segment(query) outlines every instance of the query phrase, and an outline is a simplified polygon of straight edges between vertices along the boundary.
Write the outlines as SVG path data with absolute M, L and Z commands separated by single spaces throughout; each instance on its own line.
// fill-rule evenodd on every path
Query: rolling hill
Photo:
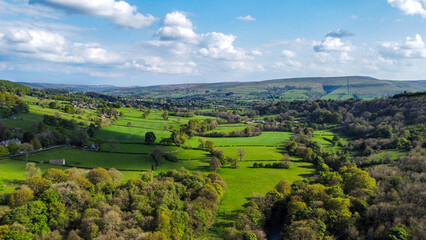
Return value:
M 252 101 L 257 100 L 270 100 L 323 99 L 339 99 L 356 98 L 369 99 L 377 97 L 385 97 L 404 92 L 426 91 L 426 81 L 402 81 L 380 80 L 369 77 L 357 76 L 347 76 L 349 77 L 303 78 L 279 79 L 273 80 L 249 82 L 232 82 L 201 84 L 189 84 L 167 85 L 144 87 L 125 87 L 103 86 L 64 85 L 58 84 L 36 84 L 22 83 L 33 87 L 39 87 L 62 88 L 75 90 L 100 92 L 104 94 L 139 97 L 140 96 L 156 98 L 187 99 L 208 99 L 217 98 Z

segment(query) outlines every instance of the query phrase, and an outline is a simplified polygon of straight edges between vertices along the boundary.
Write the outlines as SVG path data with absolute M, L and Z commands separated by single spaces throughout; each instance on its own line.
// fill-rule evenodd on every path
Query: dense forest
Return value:
M 69 239 L 190 239 L 202 235 L 212 225 L 218 205 L 226 187 L 220 176 L 216 174 L 205 175 L 199 172 L 191 173 L 184 169 L 161 173 L 154 178 L 150 172 L 142 174 L 140 179 L 132 179 L 122 183 L 122 174 L 114 169 L 97 168 L 89 171 L 83 171 L 75 169 L 62 170 L 51 168 L 41 176 L 37 176 L 40 171 L 33 163 L 27 163 L 28 179 L 25 187 L 20 188 L 9 195 L 3 195 L 0 204 L 0 239 L 60 239 L 64 238 Z

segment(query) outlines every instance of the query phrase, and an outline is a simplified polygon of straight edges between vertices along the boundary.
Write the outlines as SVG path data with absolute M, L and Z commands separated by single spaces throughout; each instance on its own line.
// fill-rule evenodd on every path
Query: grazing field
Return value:
M 215 138 L 207 137 L 204 139 L 215 142 L 215 146 L 218 147 L 241 146 L 277 146 L 275 147 L 281 146 L 287 141 L 288 141 L 290 137 L 293 133 L 285 132 L 263 132 L 261 135 L 253 137 L 229 137 L 225 138 L 221 137 Z M 186 143 L 190 144 L 194 147 L 199 145 L 198 141 L 199 137 L 194 137 Z
M 221 124 L 223 125 L 220 125 L 215 129 L 209 132 L 226 132 L 241 131 L 245 129 L 248 125 L 246 124 Z
M 312 138 L 313 141 L 316 141 L 320 143 L 325 151 L 331 152 L 339 150 L 343 149 L 342 148 L 337 146 L 333 146 L 331 142 L 334 136 L 336 136 L 336 135 L 340 137 L 341 141 L 345 141 L 345 139 L 343 137 L 329 131 L 325 130 L 317 130 L 319 131 L 314 131 L 314 134 Z
M 282 160 L 283 156 L 283 151 L 285 151 L 281 148 L 269 147 L 251 146 L 247 146 L 249 147 L 243 147 L 246 151 L 246 153 L 243 159 L 243 161 L 267 161 Z M 220 147 L 220 149 L 224 151 L 225 156 L 229 157 L 233 157 L 239 158 L 238 155 L 238 147 Z
M 156 143 L 160 142 L 162 138 L 167 138 L 171 136 L 171 132 L 167 131 L 159 130 L 144 128 L 129 127 L 125 126 L 112 125 L 107 127 L 102 128 L 96 132 L 94 138 L 99 138 L 107 142 L 110 139 L 114 139 L 120 142 L 127 143 L 145 143 L 145 134 L 148 132 L 153 132 L 156 136 Z
M 1 171 L 0 179 L 3 180 L 4 186 L 4 192 L 12 192 L 15 188 L 21 186 L 19 185 L 25 184 L 25 179 L 26 179 L 25 175 L 26 171 L 25 167 L 26 163 L 25 161 L 18 161 L 7 158 L 0 160 L 0 173 Z M 140 172 L 132 171 L 120 171 L 123 175 L 123 181 L 130 179 L 139 178 L 140 176 Z M 41 164 L 39 163 L 35 165 L 42 170 L 42 172 L 46 171 L 47 169 L 54 168 L 60 169 L 64 171 L 70 167 L 54 166 L 46 164 Z
M 86 125 L 89 125 L 95 122 L 91 121 L 91 120 L 98 115 L 95 110 L 91 109 L 82 109 L 82 113 L 78 114 L 77 113 L 73 114 L 66 113 L 61 109 L 53 109 L 35 104 L 40 101 L 34 97 L 26 96 L 22 98 L 27 102 L 30 107 L 29 113 L 22 113 L 13 116 L 17 119 L 2 119 L 3 123 L 10 128 L 19 128 L 25 131 L 29 131 L 35 129 L 39 122 L 43 122 L 43 115 L 55 116 L 59 114 L 60 117 L 67 120 L 71 120 L 72 119 L 79 123 L 81 122 Z M 59 101 L 61 107 L 70 103 Z M 44 100 L 44 103 L 46 106 L 49 101 L 50 100 Z M 51 129 L 55 129 L 51 126 L 47 126 Z
M 162 116 L 163 111 L 152 109 L 150 114 L 145 118 L 143 118 L 143 111 L 131 108 L 120 108 L 118 111 L 123 113 L 124 116 L 120 118 L 117 122 L 107 127 L 105 127 L 97 131 L 94 138 L 99 138 L 105 141 L 109 139 L 114 139 L 123 143 L 145 143 L 145 133 L 153 131 L 156 136 L 156 143 L 160 142 L 162 138 L 168 138 L 171 136 L 171 132 L 165 129 L 166 126 L 168 128 L 173 127 L 177 130 L 181 124 L 186 124 L 191 119 L 197 118 L 198 119 L 216 119 L 211 117 L 205 116 L 183 117 L 169 116 L 168 120 L 164 120 Z

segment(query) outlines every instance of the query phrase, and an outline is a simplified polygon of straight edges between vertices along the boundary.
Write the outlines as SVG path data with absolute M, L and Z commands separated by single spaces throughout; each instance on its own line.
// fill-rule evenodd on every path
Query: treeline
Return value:
M 218 174 L 205 174 L 198 172 L 191 173 L 184 169 L 170 171 L 153 177 L 151 173 L 142 173 L 141 178 L 129 180 L 123 183 L 121 173 L 114 169 L 107 170 L 99 168 L 88 171 L 69 169 L 64 172 L 58 169 L 49 169 L 40 176 L 40 170 L 30 163 L 27 167 L 28 178 L 24 185 L 10 194 L 3 194 L 0 198 L 0 239 L 18 239 L 22 240 L 39 239 L 185 239 L 192 239 L 203 235 L 212 225 L 226 186 Z
M 27 93 L 31 92 L 31 88 L 17 83 L 5 80 L 0 80 L 0 87 L 2 91 L 3 92 L 8 91 L 6 92 L 20 96 L 26 95 Z
M 236 130 L 229 132 L 200 132 L 196 133 L 197 136 L 210 137 L 249 137 L 258 136 L 262 134 L 261 128 L 256 127 L 249 125 L 243 130 Z
M 0 112 L 3 117 L 10 117 L 16 114 L 24 113 L 29 111 L 29 107 L 19 96 L 8 93 L 8 92 L 3 86 L 0 90 L 0 106 L 1 112 Z

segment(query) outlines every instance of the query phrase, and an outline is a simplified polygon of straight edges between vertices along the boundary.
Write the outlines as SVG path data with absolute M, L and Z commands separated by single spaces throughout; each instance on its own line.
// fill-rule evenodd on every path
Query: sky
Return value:
M 392 80 L 426 80 L 426 0 L 267 0 L 121 0 L 0 0 L 0 78 L 14 81 L 97 85 L 102 84 L 122 86 L 143 86 L 169 84 L 239 81 L 255 81 L 271 79 L 301 77 L 321 77 L 359 75 Z

